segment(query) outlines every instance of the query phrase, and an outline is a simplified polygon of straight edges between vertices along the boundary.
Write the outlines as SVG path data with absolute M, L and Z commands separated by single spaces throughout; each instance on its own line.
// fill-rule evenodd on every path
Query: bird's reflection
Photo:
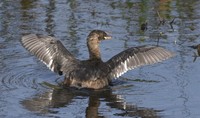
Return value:
M 130 104 L 127 104 L 121 96 L 122 95 L 117 95 L 112 93 L 112 89 L 96 90 L 80 90 L 72 88 L 66 88 L 62 89 L 57 89 L 47 92 L 44 93 L 40 95 L 35 95 L 33 98 L 24 100 L 21 102 L 24 107 L 29 110 L 38 113 L 42 115 L 43 114 L 58 113 L 52 110 L 55 108 L 67 107 L 68 104 L 72 103 L 74 98 L 79 97 L 87 97 L 89 98 L 88 105 L 85 109 L 85 117 L 88 118 L 92 118 L 105 117 L 101 115 L 100 114 L 98 110 L 101 102 L 106 102 L 106 105 L 110 107 L 112 109 L 116 109 L 121 110 L 121 112 L 113 115 L 120 116 L 138 117 L 147 118 L 159 118 L 158 113 L 162 111 L 160 110 L 155 110 L 151 108 L 138 107 L 138 106 Z

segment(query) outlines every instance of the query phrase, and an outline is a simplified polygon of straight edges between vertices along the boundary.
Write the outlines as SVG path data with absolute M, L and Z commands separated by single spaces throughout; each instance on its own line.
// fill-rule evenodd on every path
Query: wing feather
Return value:
M 106 62 L 109 66 L 111 70 L 110 75 L 112 78 L 116 78 L 120 76 L 129 70 L 145 65 L 152 64 L 159 62 L 160 62 L 173 56 L 175 54 L 161 47 L 153 46 L 139 46 L 141 47 L 136 47 L 130 48 L 116 55 Z
M 63 73 L 63 68 L 65 68 L 65 74 L 68 70 L 64 67 L 71 65 L 72 63 L 73 65 L 77 63 L 80 60 L 75 59 L 73 55 L 65 48 L 61 42 L 53 37 L 47 36 L 42 36 L 40 37 L 34 34 L 30 34 L 22 37 L 21 42 L 24 47 L 30 52 L 38 58 L 51 70 L 56 73 L 61 74 Z

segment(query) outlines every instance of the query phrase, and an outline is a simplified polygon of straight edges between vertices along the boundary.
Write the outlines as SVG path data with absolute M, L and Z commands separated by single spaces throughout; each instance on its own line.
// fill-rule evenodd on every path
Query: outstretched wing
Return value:
M 30 35 L 23 36 L 21 40 L 22 45 L 30 52 L 36 56 L 40 60 L 45 64 L 46 64 L 48 68 L 57 73 L 60 75 L 62 75 L 64 66 L 66 67 L 67 66 L 76 64 L 78 61 L 63 45 L 61 42 L 53 37 L 49 36 L 44 37 L 40 36 L 40 37 L 34 34 L 28 34 Z
M 168 51 L 165 49 L 161 47 L 153 46 L 141 46 L 137 47 L 133 47 L 126 50 L 116 55 L 106 62 L 109 66 L 111 70 L 110 75 L 112 78 L 116 78 L 120 76 L 129 70 L 145 65 L 156 63 L 162 61 L 171 57 L 174 55 L 172 52 Z

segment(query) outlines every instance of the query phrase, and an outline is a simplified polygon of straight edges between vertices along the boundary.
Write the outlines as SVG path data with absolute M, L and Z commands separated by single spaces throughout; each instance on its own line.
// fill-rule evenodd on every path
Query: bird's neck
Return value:
M 101 60 L 101 57 L 99 45 L 99 41 L 94 39 L 95 40 L 87 40 L 87 44 L 89 52 L 89 56 L 90 60 L 96 59 L 97 60 Z

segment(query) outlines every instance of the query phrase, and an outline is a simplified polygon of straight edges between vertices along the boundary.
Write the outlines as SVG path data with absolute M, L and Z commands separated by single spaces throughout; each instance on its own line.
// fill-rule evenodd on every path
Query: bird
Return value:
M 145 65 L 153 64 L 170 58 L 175 54 L 172 52 L 167 50 L 162 47 L 155 46 L 151 45 L 144 45 L 135 47 L 131 47 L 115 55 L 105 62 L 102 60 L 99 46 L 100 42 L 104 40 L 108 40 L 112 38 L 108 33 L 102 30 L 92 30 L 87 37 L 87 44 L 89 55 L 89 59 L 85 60 L 81 60 L 77 58 L 64 47 L 60 40 L 54 37 L 34 34 L 29 34 L 22 36 L 21 41 L 22 46 L 44 63 L 50 70 L 60 75 L 64 75 L 64 79 L 62 83 L 63 87 L 74 87 L 79 89 L 84 88 L 97 90 L 112 85 L 112 80 L 118 78 L 126 72 L 135 68 Z
M 197 55 L 195 52 L 193 56 L 194 57 L 193 62 L 195 62 L 197 57 L 199 57 L 200 55 L 200 44 L 195 45 L 189 46 L 189 47 L 197 50 Z

